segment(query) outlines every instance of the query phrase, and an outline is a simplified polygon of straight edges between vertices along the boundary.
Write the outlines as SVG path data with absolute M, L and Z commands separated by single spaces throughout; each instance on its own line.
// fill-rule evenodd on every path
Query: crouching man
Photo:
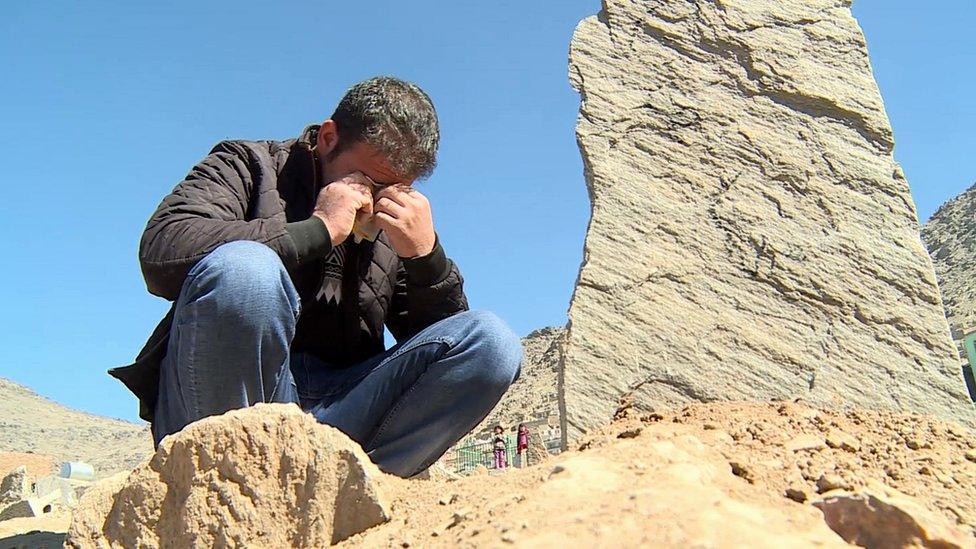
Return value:
M 353 86 L 327 121 L 306 127 L 298 138 L 285 141 L 222 141 L 167 195 L 149 221 L 139 245 L 141 267 L 149 292 L 175 302 L 132 365 L 109 371 L 140 398 L 140 416 L 151 422 L 155 443 L 198 419 L 262 402 L 297 403 L 320 422 L 338 428 L 358 442 L 383 471 L 406 477 L 424 470 L 485 417 L 519 374 L 523 351 L 518 337 L 493 313 L 468 310 L 461 273 L 445 253 L 434 230 L 429 202 L 412 184 L 433 172 L 439 139 L 438 119 L 429 97 L 416 85 L 381 76 Z M 388 350 L 384 344 L 384 323 L 398 343 Z

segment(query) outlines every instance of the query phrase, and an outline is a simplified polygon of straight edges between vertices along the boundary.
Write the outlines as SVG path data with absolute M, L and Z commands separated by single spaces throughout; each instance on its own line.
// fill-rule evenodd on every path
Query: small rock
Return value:
M 445 496 L 439 499 L 438 503 L 444 506 L 448 505 L 453 504 L 458 500 L 458 494 L 452 494 L 449 496 Z
M 803 450 L 818 450 L 825 447 L 825 441 L 820 436 L 814 435 L 808 435 L 804 434 L 796 437 L 787 442 L 784 446 L 787 450 L 795 452 Z
M 550 476 L 558 474 L 563 472 L 567 469 L 564 466 L 560 465 L 555 465 L 550 471 Z
M 801 417 L 810 420 L 820 420 L 820 415 L 818 411 L 814 409 L 810 408 L 805 408 L 800 410 L 801 411 L 797 414 Z
M 454 527 L 466 520 L 470 518 L 471 514 L 472 514 L 470 509 L 464 508 L 457 511 L 453 513 L 452 518 L 450 522 L 444 529 L 449 529 Z
M 748 481 L 752 483 L 754 479 L 751 471 L 744 465 L 738 462 L 730 462 L 729 464 L 731 468 L 733 474 Z
M 948 487 L 952 487 L 956 482 L 953 476 L 942 472 L 936 472 L 934 475 L 937 480 L 944 485 Z
M 872 482 L 868 488 L 856 494 L 842 493 L 828 496 L 812 503 L 823 512 L 827 525 L 849 543 L 865 547 L 966 547 L 968 541 L 965 535 L 940 514 L 934 513 L 912 498 L 880 483 Z
M 29 498 L 18 501 L 5 507 L 0 514 L 0 521 L 3 521 L 16 518 L 24 518 L 39 517 L 52 511 L 57 503 L 59 494 L 55 493 L 51 493 L 41 498 Z
M 25 466 L 21 466 L 8 473 L 0 482 L 0 509 L 9 504 L 22 500 L 31 496 L 32 494 L 30 482 L 27 476 L 27 470 Z
M 633 394 L 628 393 L 621 396 L 618 400 L 618 406 L 614 414 L 613 419 L 616 420 L 624 419 L 630 416 L 631 411 L 633 407 L 634 399 Z
M 717 424 L 709 422 L 703 424 L 703 428 L 706 430 L 716 430 L 719 428 Z
M 967 450 L 965 454 L 965 458 L 970 461 L 972 462 L 976 462 L 976 450 Z
M 505 532 L 501 537 L 502 541 L 510 544 L 515 543 L 516 539 L 516 537 L 513 533 L 509 532 Z
M 76 505 L 77 501 L 74 488 L 68 479 L 54 476 L 47 476 L 37 480 L 34 484 L 35 488 L 34 492 L 37 497 L 44 497 L 52 493 L 56 493 L 60 504 L 71 509 Z
M 784 494 L 787 498 L 800 503 L 804 503 L 808 498 L 805 490 L 801 488 L 795 487 L 790 487 L 785 490 Z
M 838 429 L 831 429 L 828 433 L 826 439 L 826 444 L 832 448 L 838 448 L 850 452 L 855 452 L 859 451 L 861 446 L 859 441 L 854 437 L 845 432 Z
M 620 432 L 616 437 L 620 439 L 637 438 L 641 433 L 642 429 L 638 427 L 637 428 L 633 428 Z
M 84 497 L 75 511 L 65 542 L 69 546 L 216 546 L 231 540 L 249 540 L 251 545 L 267 545 L 269 539 L 302 539 L 305 546 L 332 545 L 391 519 L 391 508 L 382 484 L 389 478 L 381 472 L 357 443 L 335 428 L 320 424 L 294 404 L 259 404 L 252 407 L 202 419 L 166 438 L 150 461 L 129 474 L 118 493 L 97 506 L 86 507 Z M 119 515 L 110 512 L 115 507 L 129 510 Z M 258 456 L 277 456 L 281 459 L 254 459 Z M 290 483 L 287 491 L 281 488 L 284 481 Z M 275 497 L 261 497 L 274 492 Z
M 847 489 L 848 487 L 847 483 L 838 475 L 834 474 L 827 474 L 825 473 L 820 476 L 816 483 L 818 493 L 822 494 L 837 489 Z

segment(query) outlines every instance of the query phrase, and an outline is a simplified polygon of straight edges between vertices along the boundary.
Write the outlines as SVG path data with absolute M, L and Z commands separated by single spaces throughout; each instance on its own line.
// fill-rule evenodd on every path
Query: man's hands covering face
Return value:
M 429 200 L 418 191 L 408 186 L 391 185 L 382 189 L 373 198 L 373 214 L 376 225 L 387 234 L 395 252 L 402 258 L 412 258 L 427 255 L 433 250 L 435 243 L 435 236 Z
M 375 194 L 371 194 L 373 186 L 371 181 L 360 172 L 355 172 L 328 184 L 319 191 L 313 214 L 324 222 L 329 232 L 333 246 L 337 246 L 347 239 L 351 233 L 357 218 L 373 216 L 375 224 L 387 234 L 395 252 L 402 258 L 412 258 L 427 255 L 433 250 L 435 239 L 432 217 L 429 203 L 426 197 L 411 187 L 400 185 L 386 186 Z
M 370 216 L 373 212 L 373 198 L 371 194 L 372 183 L 362 174 L 357 172 L 348 175 L 325 186 L 319 191 L 313 213 L 324 222 L 329 232 L 333 246 L 337 246 L 347 239 L 352 231 L 357 215 Z

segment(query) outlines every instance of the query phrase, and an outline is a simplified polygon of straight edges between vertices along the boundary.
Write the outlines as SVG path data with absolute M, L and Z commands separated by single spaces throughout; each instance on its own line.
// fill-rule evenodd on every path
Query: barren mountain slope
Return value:
M 546 418 L 558 415 L 557 374 L 560 350 L 565 338 L 565 329 L 560 327 L 548 327 L 534 331 L 522 339 L 524 354 L 521 372 L 519 377 L 492 412 L 473 432 L 477 433 L 488 429 L 499 423 L 508 430 L 519 423 Z
M 922 237 L 933 260 L 943 297 L 944 304 L 954 339 L 959 340 L 967 329 L 976 328 L 976 248 L 976 184 L 965 192 L 943 204 L 927 223 L 922 228 Z
M 99 477 L 123 470 L 130 470 L 152 452 L 148 427 L 73 410 L 42 397 L 25 387 L 0 377 L 0 452 L 17 452 L 52 455 L 56 464 L 66 460 L 82 460 L 93 464 Z M 562 328 L 544 328 L 533 332 L 523 339 L 525 354 L 521 376 L 492 413 L 476 431 L 499 422 L 509 427 L 517 422 L 556 414 L 556 371 L 559 345 L 565 332 Z
M 131 469 L 153 450 L 148 428 L 132 423 L 77 411 L 44 398 L 27 388 L 0 377 L 0 452 L 19 452 L 52 455 L 56 462 L 81 460 L 94 465 L 97 477 L 103 477 L 115 472 Z

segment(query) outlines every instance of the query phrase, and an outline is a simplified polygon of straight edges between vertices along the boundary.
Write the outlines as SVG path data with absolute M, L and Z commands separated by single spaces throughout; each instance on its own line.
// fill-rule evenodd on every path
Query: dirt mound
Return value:
M 202 420 L 167 438 L 150 462 L 137 468 L 121 485 L 121 490 L 111 498 L 102 489 L 86 496 L 76 512 L 66 542 L 68 546 L 153 547 L 163 545 L 180 547 L 217 546 L 320 547 L 334 543 L 388 519 L 388 510 L 379 483 L 384 477 L 357 444 L 334 428 L 321 425 L 295 405 L 259 405 Z
M 944 546 L 972 546 L 976 504 L 975 463 L 976 435 L 961 426 L 917 415 L 859 411 L 841 412 L 821 411 L 798 404 L 713 403 L 693 405 L 676 412 L 640 415 L 624 408 L 610 427 L 585 437 L 579 445 L 536 468 L 510 469 L 503 476 L 475 475 L 453 482 L 393 480 L 393 520 L 345 542 L 357 546 L 498 546 L 508 544 L 553 546 L 571 544 L 631 547 L 645 545 L 682 547 L 697 544 L 722 547 L 844 544 L 842 539 L 827 528 L 822 513 L 811 504 L 829 496 L 878 494 L 880 484 L 912 496 L 898 497 L 923 525 L 915 533 L 947 532 Z M 929 543 L 923 538 L 898 538 L 905 528 L 879 529 L 882 546 Z M 883 518 L 891 525 L 906 513 L 900 507 Z M 918 472 L 927 465 L 934 474 Z
M 358 448 L 336 450 L 348 440 L 293 408 L 285 415 L 264 406 L 202 421 L 168 442 L 149 464 L 135 471 L 118 496 L 94 491 L 82 500 L 68 541 L 80 547 L 96 539 L 106 544 L 198 543 L 315 545 L 338 539 L 324 530 L 313 537 L 294 537 L 305 527 L 329 528 L 339 508 L 356 508 L 363 486 L 379 486 L 387 504 L 368 504 L 367 509 L 381 508 L 392 519 L 342 541 L 347 546 L 500 546 L 510 544 L 552 546 L 571 544 L 618 546 L 845 546 L 844 539 L 877 547 L 913 546 L 976 547 L 976 434 L 959 425 L 919 415 L 860 410 L 826 411 L 795 403 L 709 403 L 664 413 L 639 413 L 623 405 L 611 426 L 584 437 L 580 444 L 538 466 L 459 478 L 432 475 L 430 480 L 406 480 L 384 475 L 367 463 Z M 368 475 L 350 474 L 341 481 L 342 471 L 368 470 Z M 89 496 L 109 503 L 88 504 Z
M 152 443 L 148 427 L 132 423 L 77 411 L 42 397 L 25 387 L 0 377 L 0 451 L 10 458 L 8 453 L 39 454 L 51 456 L 56 465 L 64 461 L 84 461 L 93 465 L 99 478 L 121 471 L 130 470 L 152 453 Z M 11 466 L 26 465 L 32 458 L 25 456 L 29 461 L 11 463 Z
M 660 421 L 690 426 L 707 437 L 709 445 L 724 455 L 747 481 L 767 491 L 809 501 L 816 493 L 838 488 L 852 490 L 865 487 L 872 481 L 883 483 L 919 500 L 926 506 L 939 511 L 948 519 L 976 535 L 976 461 L 976 435 L 965 427 L 925 416 L 884 411 L 851 410 L 846 412 L 817 410 L 797 404 L 732 403 L 693 405 Z

